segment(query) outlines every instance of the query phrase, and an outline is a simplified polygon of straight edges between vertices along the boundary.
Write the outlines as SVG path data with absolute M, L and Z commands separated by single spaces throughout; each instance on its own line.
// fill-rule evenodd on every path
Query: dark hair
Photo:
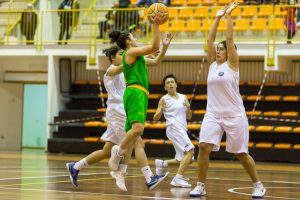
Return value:
M 126 41 L 130 36 L 130 32 L 126 31 L 115 31 L 117 30 L 113 31 L 109 33 L 109 38 L 112 40 L 109 42 L 113 43 L 116 42 L 116 43 L 121 49 L 125 49 L 127 48 Z
M 117 53 L 120 49 L 120 47 L 116 45 L 113 45 L 108 48 L 103 50 L 103 52 L 105 55 L 106 56 L 109 58 L 110 62 L 112 62 L 112 58 L 116 56 Z
M 166 75 L 163 79 L 163 83 L 162 83 L 164 87 L 165 85 L 165 81 L 169 78 L 173 78 L 176 84 L 177 84 L 177 80 L 175 76 L 172 74 L 168 74 L 170 75 Z
M 219 44 L 223 44 L 224 48 L 227 50 L 226 40 L 224 40 L 218 43 Z M 235 49 L 237 49 L 236 45 L 234 43 Z

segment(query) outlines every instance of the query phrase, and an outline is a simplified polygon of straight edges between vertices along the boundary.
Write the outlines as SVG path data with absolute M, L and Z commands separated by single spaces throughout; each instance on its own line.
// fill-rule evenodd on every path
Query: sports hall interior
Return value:
M 102 50 L 110 46 L 108 35 L 113 23 L 117 27 L 129 29 L 141 45 L 149 45 L 152 39 L 152 30 L 147 18 L 146 9 L 142 7 L 135 7 L 136 0 L 132 0 L 129 8 L 114 8 L 114 0 L 76 0 L 81 7 L 68 10 L 58 10 L 61 0 L 1 0 L 0 5 L 0 180 L 0 189 L 1 199 L 112 199 L 120 198 L 129 199 L 189 199 L 188 189 L 171 188 L 168 180 L 155 190 L 149 192 L 145 186 L 139 169 L 133 156 L 127 177 L 129 191 L 125 193 L 118 190 L 110 176 L 106 160 L 87 169 L 80 177 L 80 187 L 76 188 L 72 187 L 64 164 L 71 160 L 77 160 L 94 151 L 102 148 L 104 143 L 100 138 L 107 128 L 105 117 L 107 94 L 103 82 L 103 75 L 110 64 L 108 59 L 103 55 Z M 285 25 L 289 9 L 295 9 L 295 21 L 300 10 L 300 4 L 288 5 L 286 1 L 254 1 L 238 0 L 241 4 L 233 13 L 234 39 L 239 57 L 240 91 L 248 118 L 250 135 L 249 152 L 257 163 L 257 168 L 267 190 L 266 199 L 300 199 L 300 32 L 296 32 L 292 39 L 287 38 L 287 29 Z M 232 1 L 228 0 L 172 0 L 169 9 L 169 20 L 159 28 L 163 36 L 170 30 L 175 36 L 162 62 L 157 66 L 148 68 L 149 78 L 149 103 L 143 138 L 147 155 L 151 166 L 154 170 L 153 158 L 174 158 L 174 148 L 166 136 L 166 127 L 164 118 L 157 122 L 152 121 L 160 98 L 166 93 L 163 87 L 162 80 L 164 76 L 171 73 L 177 77 L 179 93 L 186 94 L 191 103 L 193 114 L 192 119 L 188 121 L 188 134 L 195 147 L 195 159 L 197 159 L 199 130 L 206 110 L 208 66 L 206 60 L 207 47 L 206 43 L 209 30 L 217 10 Z M 200 199 L 214 200 L 221 199 L 250 199 L 249 179 L 233 155 L 225 151 L 226 139 L 224 134 L 219 152 L 214 152 L 211 156 L 211 167 L 208 178 L 209 195 Z M 225 40 L 226 20 L 221 19 L 216 41 Z M 195 160 L 186 174 L 196 184 L 197 165 Z M 72 13 L 72 22 L 66 25 L 60 21 L 60 17 L 65 13 Z M 34 23 L 22 19 L 23 13 L 28 14 L 34 12 L 37 19 Z M 60 33 L 69 25 L 70 36 L 61 38 Z M 106 14 L 119 12 L 119 18 L 114 20 L 108 19 Z M 171 173 L 177 172 L 175 167 L 170 169 Z

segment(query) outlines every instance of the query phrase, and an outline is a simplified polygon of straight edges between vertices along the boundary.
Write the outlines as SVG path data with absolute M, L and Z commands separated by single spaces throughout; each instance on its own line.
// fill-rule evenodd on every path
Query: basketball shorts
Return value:
M 220 143 L 224 132 L 226 132 L 226 151 L 230 153 L 248 153 L 249 131 L 249 126 L 247 117 L 244 115 L 232 117 L 221 117 L 215 116 L 210 113 L 206 113 L 204 117 L 203 123 L 202 123 L 200 132 L 199 143 L 209 143 L 214 145 L 213 151 L 218 151 L 220 148 Z
M 125 130 L 126 132 L 130 130 L 132 128 L 132 124 L 136 122 L 138 122 L 144 124 L 146 120 L 148 104 L 148 97 L 142 90 L 135 88 L 126 88 L 123 98 L 124 102 L 124 107 L 126 114 L 126 119 Z
M 175 155 L 175 159 L 179 161 L 180 161 L 183 159 L 184 155 L 184 153 L 194 149 L 194 146 L 188 136 L 186 130 L 182 129 L 183 128 L 178 128 L 174 126 L 167 126 L 166 130 L 166 134 L 169 140 L 171 140 L 173 143 L 174 148 L 176 153 Z
M 125 126 L 126 116 L 122 106 L 115 105 L 107 108 L 106 113 L 106 121 L 108 124 L 107 130 L 104 132 L 101 138 L 102 140 L 107 142 L 111 142 L 114 144 L 120 144 L 123 139 L 124 138 L 126 133 L 125 130 Z

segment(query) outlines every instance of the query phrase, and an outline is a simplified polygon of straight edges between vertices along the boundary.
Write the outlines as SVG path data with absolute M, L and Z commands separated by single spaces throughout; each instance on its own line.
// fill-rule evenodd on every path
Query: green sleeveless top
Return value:
M 148 90 L 149 86 L 148 79 L 148 73 L 144 56 L 138 56 L 134 64 L 130 65 L 127 64 L 125 60 L 125 56 L 127 52 L 127 50 L 125 50 L 122 55 L 123 72 L 125 77 L 126 85 L 126 87 L 131 86 L 129 85 L 137 84 Z

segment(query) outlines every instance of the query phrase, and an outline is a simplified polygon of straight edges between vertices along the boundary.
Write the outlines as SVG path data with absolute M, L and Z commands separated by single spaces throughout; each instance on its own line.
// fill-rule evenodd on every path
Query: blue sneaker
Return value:
M 77 182 L 77 178 L 78 176 L 79 170 L 76 170 L 74 167 L 75 163 L 73 162 L 69 163 L 66 163 L 66 167 L 69 173 L 70 179 L 72 183 L 72 186 L 73 184 L 76 188 L 78 186 Z
M 166 174 L 159 175 L 155 175 L 151 176 L 151 180 L 148 184 L 147 182 L 146 184 L 149 190 L 152 190 L 153 189 L 162 181 L 168 176 L 169 172 L 164 173 Z

